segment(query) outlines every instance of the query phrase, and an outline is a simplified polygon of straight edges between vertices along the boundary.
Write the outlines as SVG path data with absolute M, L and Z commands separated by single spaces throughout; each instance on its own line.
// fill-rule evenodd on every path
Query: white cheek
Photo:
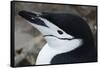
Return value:
M 82 44 L 82 39 L 75 39 L 73 40 L 72 40 L 68 42 L 66 42 L 67 44 L 67 48 L 64 49 L 67 49 L 69 51 L 73 50 L 81 46 Z
M 68 40 L 62 40 L 52 37 L 46 37 L 48 43 L 50 47 L 54 48 L 54 49 L 59 51 L 68 52 L 73 50 L 81 46 L 82 44 L 82 39 L 78 39 Z

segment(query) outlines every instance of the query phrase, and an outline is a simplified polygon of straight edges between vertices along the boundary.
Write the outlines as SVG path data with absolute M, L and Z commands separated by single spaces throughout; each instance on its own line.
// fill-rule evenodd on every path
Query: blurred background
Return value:
M 35 62 L 38 54 L 42 47 L 46 44 L 46 40 L 45 40 L 40 32 L 34 27 L 27 23 L 27 21 L 18 15 L 18 12 L 22 10 L 26 10 L 32 12 L 39 12 L 37 13 L 46 12 L 61 13 L 69 13 L 76 14 L 80 16 L 85 20 L 86 20 L 90 27 L 94 37 L 96 43 L 96 39 L 97 25 L 96 21 L 97 19 L 97 7 L 95 6 L 86 6 L 74 5 L 54 4 L 40 3 L 30 2 L 32 3 L 26 2 L 15 2 L 15 65 L 18 66 L 25 65 L 23 66 L 27 65 L 25 66 L 30 65 L 35 65 Z

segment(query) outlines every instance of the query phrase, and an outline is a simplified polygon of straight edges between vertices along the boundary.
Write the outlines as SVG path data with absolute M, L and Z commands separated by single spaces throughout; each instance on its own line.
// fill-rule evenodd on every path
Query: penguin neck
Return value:
M 36 66 L 37 65 L 50 64 L 50 62 L 54 56 L 56 56 L 58 54 L 64 53 L 63 52 L 52 48 L 47 44 L 45 45 L 44 46 L 40 51 L 37 58 L 36 62 Z

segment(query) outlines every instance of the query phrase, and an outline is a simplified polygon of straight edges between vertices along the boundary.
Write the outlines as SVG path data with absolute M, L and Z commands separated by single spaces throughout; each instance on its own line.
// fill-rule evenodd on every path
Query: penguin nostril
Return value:
M 61 30 L 57 30 L 57 31 L 59 34 L 63 34 L 63 33 Z

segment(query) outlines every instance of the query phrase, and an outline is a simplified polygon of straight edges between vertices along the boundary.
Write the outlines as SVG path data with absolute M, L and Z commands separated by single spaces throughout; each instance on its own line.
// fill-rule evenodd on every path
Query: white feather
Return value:
M 51 59 L 56 55 L 60 53 L 60 51 L 57 51 L 52 48 L 47 45 L 49 44 L 46 44 L 40 52 L 37 58 L 36 65 L 51 64 L 50 63 Z

